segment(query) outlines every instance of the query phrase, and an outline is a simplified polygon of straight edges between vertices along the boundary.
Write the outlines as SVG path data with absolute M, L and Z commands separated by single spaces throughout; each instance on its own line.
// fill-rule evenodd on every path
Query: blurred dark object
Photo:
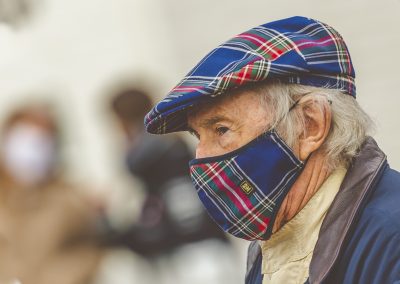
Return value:
M 192 185 L 188 171 L 188 163 L 192 158 L 191 151 L 183 140 L 178 136 L 173 134 L 163 137 L 148 134 L 144 130 L 143 122 L 144 116 L 152 106 L 150 97 L 142 90 L 129 89 L 119 93 L 113 98 L 112 107 L 124 132 L 128 142 L 126 154 L 126 164 L 131 173 L 140 179 L 145 184 L 146 196 L 138 223 L 132 225 L 130 229 L 116 237 L 115 241 L 128 246 L 133 250 L 146 256 L 151 256 L 166 253 L 184 244 L 209 239 L 216 239 L 226 242 L 226 237 L 209 217 L 203 208 Z
M 168 182 L 178 177 L 188 177 L 188 161 L 192 160 L 192 155 L 185 142 L 177 136 L 173 135 L 166 137 L 162 137 L 149 134 L 142 132 L 136 142 L 134 148 L 129 149 L 126 160 L 129 169 L 131 173 L 139 177 L 146 183 L 147 187 L 150 192 L 155 192 L 159 190 Z M 189 190 L 195 191 L 191 186 Z
M 60 132 L 56 121 L 48 106 L 29 106 L 14 111 L 6 121 L 3 128 L 0 144 L 0 283 L 17 283 L 48 284 L 54 283 L 63 284 L 83 284 L 89 283 L 96 270 L 102 251 L 93 243 L 96 233 L 96 215 L 83 195 L 76 187 L 69 184 L 63 179 L 63 172 L 59 166 L 60 138 Z
M 32 15 L 36 7 L 34 6 L 38 5 L 39 0 L 0 0 L 0 23 L 2 22 L 14 27 L 17 27 L 26 22 Z

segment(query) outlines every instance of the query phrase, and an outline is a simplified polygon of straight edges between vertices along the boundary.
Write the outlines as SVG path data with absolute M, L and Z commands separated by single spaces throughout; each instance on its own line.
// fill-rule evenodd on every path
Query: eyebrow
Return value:
M 207 128 L 214 125 L 219 122 L 224 121 L 232 122 L 232 120 L 225 116 L 220 115 L 216 115 L 209 118 L 207 118 L 201 121 L 201 122 L 197 125 L 202 128 Z M 190 124 L 188 126 L 188 131 L 193 133 L 196 132 Z
M 231 122 L 231 120 L 224 116 L 219 115 L 215 116 L 205 119 L 199 123 L 199 126 L 203 128 L 206 128 L 214 125 L 219 122 L 223 121 L 227 121 Z

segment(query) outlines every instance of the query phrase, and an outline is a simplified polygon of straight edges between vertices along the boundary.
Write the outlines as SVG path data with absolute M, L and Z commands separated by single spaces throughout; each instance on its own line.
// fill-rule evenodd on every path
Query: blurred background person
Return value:
M 95 224 L 95 215 L 89 203 L 85 201 L 82 192 L 78 191 L 64 180 L 62 170 L 60 166 L 60 131 L 55 118 L 49 110 L 49 106 L 39 105 L 28 105 L 14 111 L 5 121 L 0 138 L 0 283 L 11 283 L 18 280 L 22 283 L 43 284 L 63 283 L 68 284 L 88 284 L 96 270 L 98 261 L 101 256 L 101 251 L 93 242 L 96 229 Z
M 210 253 L 218 252 L 219 256 L 209 260 L 216 269 L 214 276 L 204 275 L 201 279 L 195 269 L 201 271 L 202 267 L 193 256 L 189 262 L 193 264 L 189 273 L 198 279 L 186 279 L 185 281 L 204 283 L 205 276 L 209 283 L 225 283 L 222 276 L 226 271 L 221 269 L 221 276 L 216 272 L 226 264 L 219 264 L 222 259 L 225 263 L 227 255 L 231 253 L 230 245 L 226 235 L 218 230 L 217 225 L 212 221 L 199 202 L 195 191 L 187 174 L 189 161 L 192 157 L 192 151 L 181 137 L 173 134 L 169 136 L 165 140 L 155 135 L 151 135 L 145 132 L 143 122 L 145 113 L 151 109 L 152 103 L 150 95 L 144 90 L 133 88 L 127 88 L 116 93 L 111 99 L 111 108 L 125 137 L 125 164 L 130 173 L 141 181 L 144 187 L 145 197 L 140 212 L 138 220 L 127 229 L 121 232 L 116 232 L 113 238 L 115 244 L 124 245 L 144 257 L 156 267 L 162 259 L 167 259 L 171 276 L 178 283 L 188 283 L 179 281 L 174 270 L 180 269 L 181 254 L 187 254 L 188 250 L 197 250 Z M 215 280 L 209 280 L 211 276 Z

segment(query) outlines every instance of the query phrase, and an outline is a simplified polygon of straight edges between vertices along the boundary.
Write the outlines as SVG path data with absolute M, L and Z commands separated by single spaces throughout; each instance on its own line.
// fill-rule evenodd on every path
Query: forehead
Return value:
M 203 121 L 215 119 L 216 120 L 229 120 L 233 122 L 239 121 L 243 121 L 254 116 L 258 116 L 261 114 L 265 115 L 266 111 L 261 104 L 260 96 L 254 91 L 244 90 L 229 93 L 220 97 L 218 97 L 206 103 L 204 103 L 195 107 L 187 113 L 189 127 L 195 127 L 201 125 Z

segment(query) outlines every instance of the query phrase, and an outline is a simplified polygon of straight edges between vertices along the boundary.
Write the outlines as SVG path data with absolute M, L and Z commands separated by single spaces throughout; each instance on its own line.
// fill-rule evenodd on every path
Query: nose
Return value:
M 195 151 L 196 159 L 203 158 L 218 156 L 218 155 L 222 154 L 222 152 L 217 142 L 212 139 L 202 138 L 204 139 L 200 139 Z
M 207 155 L 206 147 L 204 147 L 204 143 L 203 143 L 200 141 L 197 146 L 196 149 L 195 153 L 196 159 L 204 158 L 208 156 Z
M 202 137 L 199 141 L 198 145 L 197 145 L 195 153 L 196 157 L 196 159 L 210 157 L 214 156 L 215 154 L 214 152 L 216 151 L 215 147 L 215 143 L 212 143 L 213 141 L 209 139 L 206 138 L 208 137 Z

